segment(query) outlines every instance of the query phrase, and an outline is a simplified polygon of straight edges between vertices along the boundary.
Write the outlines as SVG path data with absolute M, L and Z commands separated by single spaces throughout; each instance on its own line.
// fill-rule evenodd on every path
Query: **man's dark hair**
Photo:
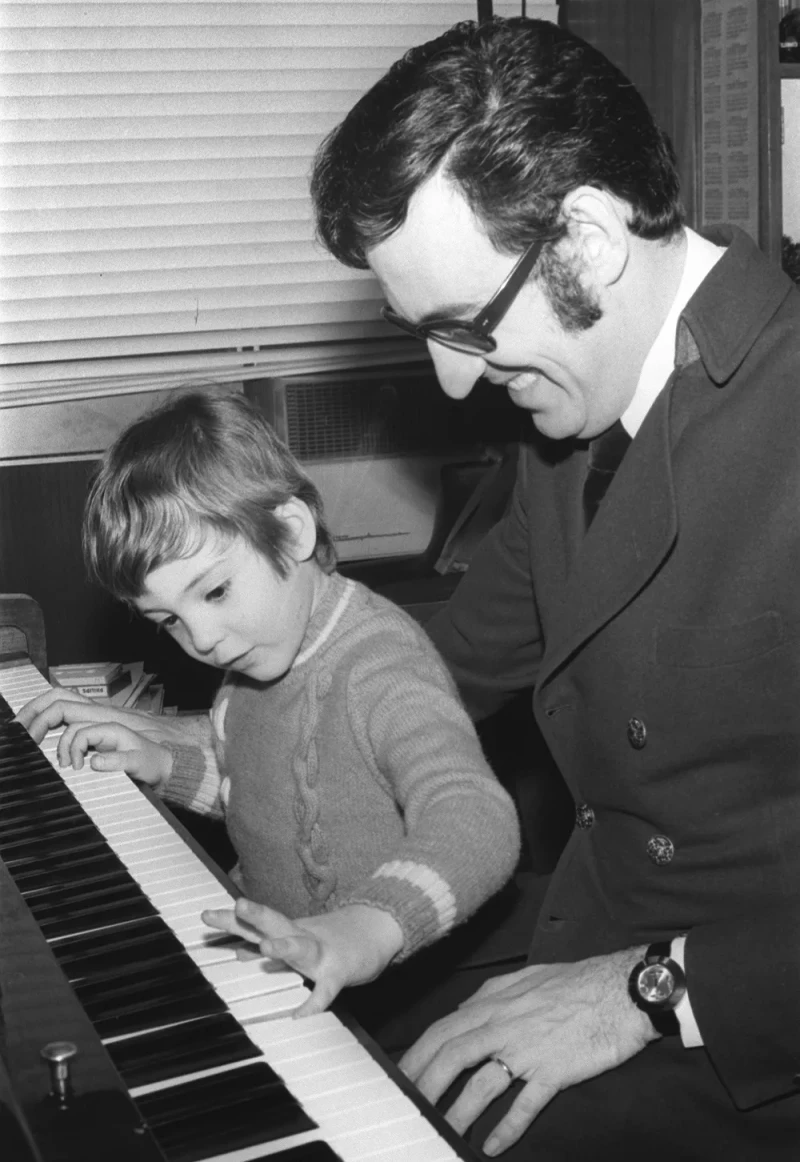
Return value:
M 318 150 L 311 186 L 320 238 L 335 257 L 349 266 L 365 268 L 367 251 L 392 235 L 404 222 L 412 194 L 439 169 L 456 185 L 498 251 L 517 255 L 536 237 L 555 242 L 567 231 L 560 212 L 564 197 L 582 184 L 606 190 L 630 205 L 629 229 L 643 239 L 667 239 L 678 231 L 683 220 L 674 151 L 634 86 L 601 52 L 570 32 L 546 21 L 515 18 L 484 23 L 462 22 L 433 41 L 409 51 L 353 108 Z

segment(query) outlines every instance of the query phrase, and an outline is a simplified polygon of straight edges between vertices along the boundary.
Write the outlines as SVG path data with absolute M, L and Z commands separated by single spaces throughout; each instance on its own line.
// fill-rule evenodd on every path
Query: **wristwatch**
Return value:
M 643 959 L 636 964 L 630 975 L 628 985 L 631 998 L 639 1009 L 647 1013 L 655 1029 L 663 1036 L 680 1034 L 680 1025 L 674 1010 L 686 992 L 686 977 L 679 964 L 670 957 L 671 947 L 668 941 L 650 944 Z

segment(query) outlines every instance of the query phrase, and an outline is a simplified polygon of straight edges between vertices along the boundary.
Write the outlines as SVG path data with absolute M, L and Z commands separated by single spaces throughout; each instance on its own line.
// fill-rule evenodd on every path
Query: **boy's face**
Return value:
M 228 539 L 211 533 L 193 554 L 158 567 L 147 576 L 143 593 L 134 603 L 141 614 L 168 632 L 186 653 L 202 662 L 223 669 L 231 669 L 260 682 L 279 678 L 289 669 L 299 651 L 314 604 L 317 584 L 324 577 L 313 558 L 291 561 L 286 579 L 280 577 L 268 559 L 242 538 Z

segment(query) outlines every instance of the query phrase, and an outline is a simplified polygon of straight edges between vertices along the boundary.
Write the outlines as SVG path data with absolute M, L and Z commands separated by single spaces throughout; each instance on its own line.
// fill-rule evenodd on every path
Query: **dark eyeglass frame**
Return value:
M 537 238 L 522 254 L 501 286 L 485 306 L 472 321 L 442 318 L 419 324 L 414 324 L 397 314 L 387 305 L 382 310 L 382 316 L 387 321 L 424 342 L 433 341 L 458 352 L 469 354 L 483 355 L 495 352 L 497 345 L 491 333 L 498 325 L 527 281 L 537 261 L 546 240 Z

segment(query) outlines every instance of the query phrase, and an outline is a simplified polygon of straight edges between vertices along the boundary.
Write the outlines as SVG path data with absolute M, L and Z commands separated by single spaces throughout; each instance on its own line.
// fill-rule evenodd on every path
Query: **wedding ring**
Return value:
M 497 1055 L 494 1055 L 489 1059 L 497 1064 L 504 1070 L 508 1077 L 510 1082 L 514 1082 L 515 1078 L 513 1072 L 505 1061 Z

